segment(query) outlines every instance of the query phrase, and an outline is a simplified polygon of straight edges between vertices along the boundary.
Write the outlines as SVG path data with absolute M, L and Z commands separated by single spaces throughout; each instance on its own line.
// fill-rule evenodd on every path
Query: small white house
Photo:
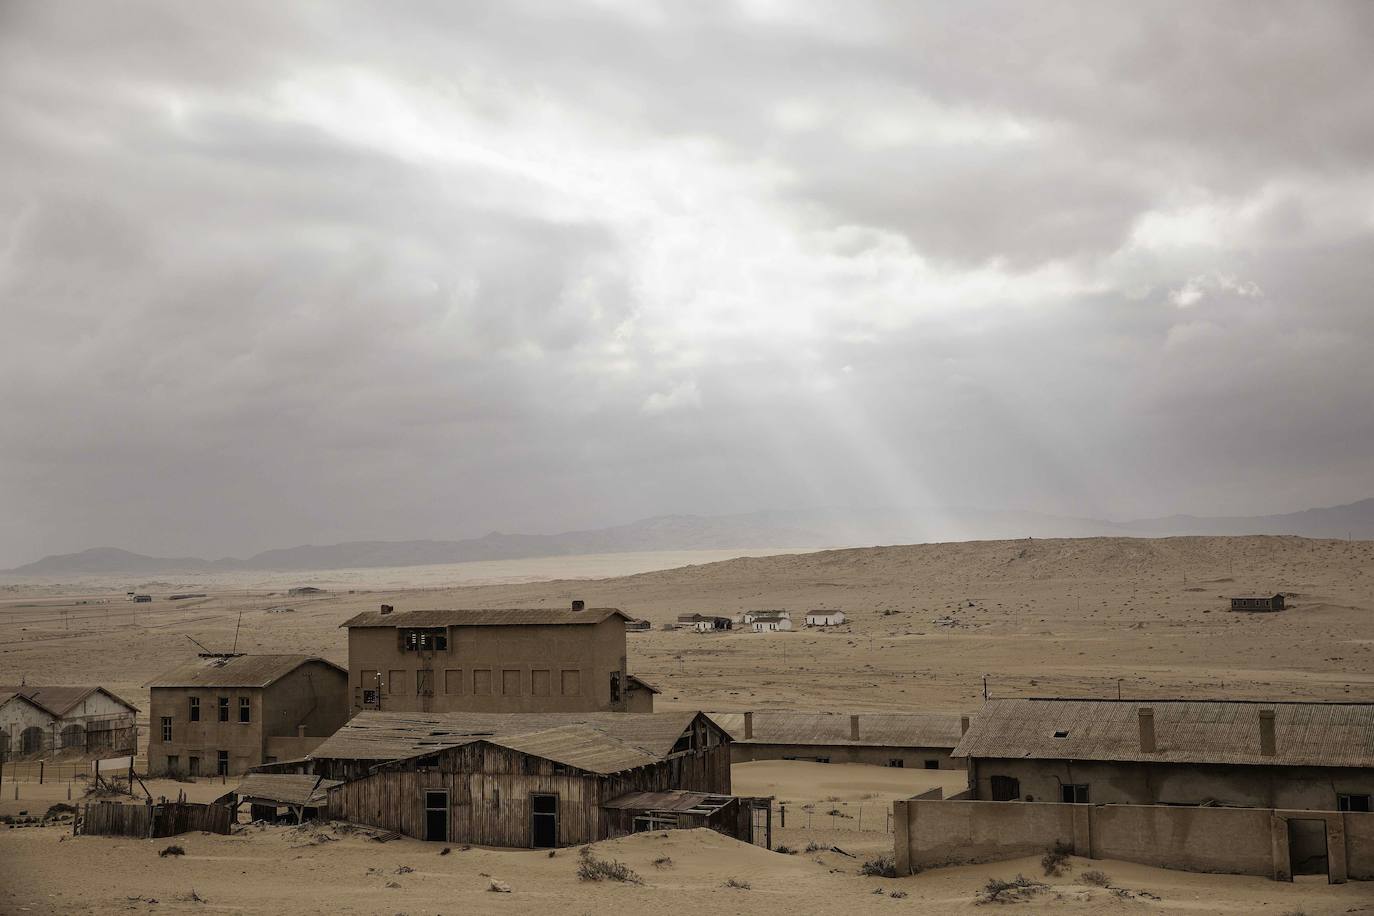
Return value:
M 749 615 L 751 625 L 754 632 L 792 631 L 793 627 L 789 611 L 769 611 L 767 612 L 754 612 Z
M 842 625 L 847 622 L 847 616 L 841 609 L 815 609 L 807 612 L 804 623 L 809 627 L 826 627 Z

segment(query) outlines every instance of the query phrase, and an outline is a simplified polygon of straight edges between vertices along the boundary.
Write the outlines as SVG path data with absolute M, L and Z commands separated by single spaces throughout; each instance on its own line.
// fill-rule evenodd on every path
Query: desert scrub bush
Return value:
M 596 858 L 591 852 L 589 847 L 585 847 L 580 855 L 577 871 L 578 879 L 586 881 L 614 881 L 640 885 L 644 884 L 642 878 L 626 865 L 615 860 L 604 860 Z
M 775 847 L 774 851 L 781 854 L 794 855 L 798 853 L 798 850 L 785 844 L 779 844 Z
M 1100 870 L 1094 869 L 1083 872 L 1080 876 L 1080 880 L 1085 884 L 1101 887 L 1108 887 L 1111 882 L 1110 876 Z
M 724 882 L 723 886 L 726 887 L 747 890 L 751 890 L 751 884 L 747 881 L 731 877 Z
M 1062 843 L 1056 842 L 1054 846 L 1046 851 L 1041 860 L 1041 865 L 1046 876 L 1061 876 L 1068 865 L 1068 859 L 1072 849 Z
M 168 846 L 159 852 L 159 857 L 180 856 L 186 855 L 183 847 L 177 844 L 173 844 Z
M 860 869 L 861 875 L 890 878 L 897 878 L 897 873 L 894 856 L 882 856 L 865 861 Z
M 825 850 L 827 847 L 824 846 L 813 841 L 809 841 L 806 846 L 804 851 L 807 853 L 811 853 Z
M 901 890 L 895 890 L 889 893 L 889 897 L 893 899 L 904 899 L 908 896 L 908 892 Z
M 1047 885 L 1027 878 L 1019 873 L 1015 878 L 1009 881 L 993 878 L 988 880 L 981 892 L 975 898 L 975 904 L 997 903 L 1009 903 L 1027 900 L 1036 894 L 1047 889 Z
M 652 863 L 656 868 L 661 869 L 672 867 L 674 863 L 671 857 L 665 856 L 654 859 Z

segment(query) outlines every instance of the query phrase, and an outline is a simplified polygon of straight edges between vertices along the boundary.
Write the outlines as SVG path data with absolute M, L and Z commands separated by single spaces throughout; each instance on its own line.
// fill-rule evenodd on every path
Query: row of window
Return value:
M 580 669 L 563 669 L 556 672 L 550 669 L 531 669 L 527 682 L 522 669 L 450 669 L 442 669 L 442 688 L 445 695 L 456 696 L 460 695 L 491 696 L 498 687 L 500 696 L 553 696 L 577 697 L 582 695 L 582 673 Z M 395 696 L 406 696 L 412 674 L 407 669 L 389 670 L 385 679 L 385 693 Z M 437 672 L 431 669 L 414 670 L 415 696 L 434 695 Z M 382 672 L 364 669 L 361 673 L 361 688 L 378 690 L 383 684 Z M 620 687 L 619 671 L 612 674 L 612 701 L 618 699 Z
M 217 754 L 215 775 L 227 775 L 229 771 L 229 752 L 225 750 L 219 750 Z M 201 775 L 200 756 L 190 755 L 188 759 L 187 775 L 194 777 Z M 166 760 L 166 770 L 170 773 L 180 773 L 180 755 L 167 755 Z
M 220 696 L 217 700 L 217 708 L 218 722 L 231 722 L 231 698 Z M 250 723 L 252 719 L 251 710 L 251 698 L 242 696 L 238 700 L 238 723 Z M 201 721 L 201 698 L 194 696 L 190 696 L 189 701 L 188 717 L 191 722 Z M 164 718 L 164 723 L 169 721 L 169 718 Z

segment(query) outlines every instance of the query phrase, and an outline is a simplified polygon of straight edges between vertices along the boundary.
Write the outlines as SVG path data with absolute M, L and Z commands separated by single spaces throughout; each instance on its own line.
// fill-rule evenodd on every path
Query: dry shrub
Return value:
M 811 853 L 825 850 L 827 847 L 824 846 L 813 841 L 809 841 L 806 846 L 804 851 L 807 853 Z
M 747 890 L 751 890 L 751 884 L 747 881 L 731 877 L 725 881 L 723 887 Z
M 671 867 L 674 865 L 672 858 L 665 856 L 654 859 L 652 863 L 655 867 L 661 869 Z
M 881 856 L 864 862 L 860 869 L 861 875 L 891 878 L 897 877 L 897 873 L 894 856 Z
M 614 881 L 640 885 L 644 884 L 642 878 L 626 865 L 615 860 L 604 860 L 596 858 L 591 852 L 589 847 L 585 847 L 581 853 L 577 870 L 578 879 L 586 881 Z
M 781 854 L 794 855 L 798 853 L 798 850 L 785 844 L 780 844 L 775 847 L 774 851 Z
M 1010 903 L 1024 901 L 1047 889 L 1047 885 L 1027 878 L 1019 873 L 1011 882 L 993 878 L 988 880 L 980 894 L 975 897 L 975 904 L 997 903 Z
M 1041 865 L 1046 876 L 1060 876 L 1068 865 L 1068 860 L 1072 850 L 1062 843 L 1057 842 L 1054 846 L 1046 851 L 1041 860 Z
M 1081 874 L 1080 879 L 1083 883 L 1100 887 L 1108 887 L 1111 882 L 1110 876 L 1100 870 L 1094 869 L 1086 871 Z
M 183 847 L 177 844 L 172 844 L 165 848 L 159 852 L 159 857 L 180 856 L 186 855 Z
M 905 899 L 908 895 L 907 891 L 899 890 L 894 890 L 888 895 L 894 899 Z

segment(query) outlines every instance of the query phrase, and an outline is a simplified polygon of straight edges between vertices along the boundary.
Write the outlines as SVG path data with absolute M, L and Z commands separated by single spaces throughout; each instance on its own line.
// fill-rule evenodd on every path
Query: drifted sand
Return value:
M 111 602 L 73 606 L 77 589 L 58 585 L 11 587 L 0 604 L 0 682 L 101 683 L 145 706 L 147 679 L 198 652 L 186 634 L 217 650 L 231 647 L 240 613 L 239 651 L 316 653 L 346 663 L 344 618 L 384 602 L 408 608 L 561 605 L 575 597 L 663 623 L 681 613 L 773 608 L 843 607 L 854 621 L 836 632 L 702 634 L 655 631 L 628 636 L 631 669 L 663 689 L 658 708 L 971 711 L 979 704 L 984 673 L 993 695 L 1212 696 L 1370 700 L 1374 693 L 1374 543 L 1255 537 L 1006 541 L 850 550 L 744 559 L 600 580 L 565 580 L 403 590 L 381 585 L 368 571 L 329 573 L 339 591 L 313 599 L 197 582 L 81 584 L 82 600 Z M 160 844 L 86 837 L 59 842 L 60 829 L 0 830 L 0 913 L 125 911 L 397 913 L 474 912 L 638 913 L 673 907 L 704 913 L 988 912 L 971 901 L 987 877 L 1041 876 L 1036 860 L 947 869 L 898 880 L 859 877 L 856 860 L 831 852 L 784 856 L 697 831 L 634 837 L 599 845 L 643 874 L 647 887 L 590 885 L 575 880 L 575 852 L 458 851 L 440 858 L 434 846 L 406 839 L 381 845 L 353 837 L 295 849 L 309 838 L 276 828 L 232 837 L 185 836 L 185 859 L 158 859 Z M 1075 869 L 1017 912 L 1374 913 L 1371 885 L 1278 884 L 1261 879 L 1166 872 L 1123 863 L 1075 861 Z M 788 803 L 788 824 L 774 838 L 794 847 L 838 845 L 862 858 L 891 850 L 884 813 L 892 800 L 959 774 L 898 773 L 877 768 L 770 762 L 736 768 L 736 792 L 774 795 Z M 1230 614 L 1225 595 L 1277 590 L 1291 593 L 1291 609 L 1279 614 Z M 1117 885 L 1158 895 L 1124 900 L 1073 881 L 1089 867 L 1107 871 Z M 135 608 L 121 597 L 134 584 L 160 598 Z M 178 590 L 210 591 L 207 599 L 168 603 L 160 596 Z M 484 872 L 512 884 L 512 895 L 487 893 Z M 749 892 L 720 886 L 731 875 L 752 883 Z M 870 893 L 878 886 L 910 894 L 898 899 Z M 208 903 L 177 901 L 193 887 Z M 197 783 L 193 791 L 219 794 L 223 786 Z M 669 870 L 651 865 L 662 855 L 674 859 Z

